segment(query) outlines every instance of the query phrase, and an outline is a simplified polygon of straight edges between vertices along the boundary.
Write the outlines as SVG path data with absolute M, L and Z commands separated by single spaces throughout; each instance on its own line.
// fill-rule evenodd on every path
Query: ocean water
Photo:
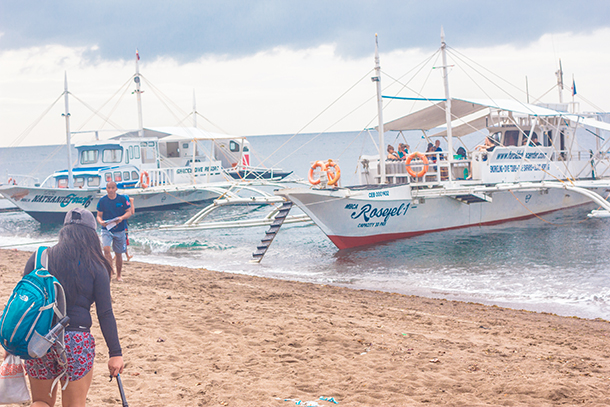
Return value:
M 474 302 L 588 318 L 610 319 L 610 221 L 586 218 L 592 207 L 583 207 L 557 212 L 544 217 L 545 221 L 534 219 L 481 228 L 473 228 L 429 234 L 368 247 L 339 251 L 315 225 L 284 225 L 260 265 L 248 263 L 267 227 L 201 231 L 161 231 L 159 225 L 181 224 L 205 206 L 190 206 L 166 211 L 138 212 L 130 221 L 130 251 L 138 261 L 162 264 L 177 264 L 191 267 L 326 284 L 333 284 L 360 289 L 371 289 Z M 299 176 L 305 177 L 311 162 L 318 159 L 338 159 L 342 169 L 343 185 L 357 184 L 356 161 L 360 154 L 370 154 L 374 147 L 372 139 L 367 133 L 337 133 L 321 135 L 299 135 L 293 138 L 287 135 L 250 137 L 255 164 L 276 151 L 264 164 L 292 170 Z M 12 173 L 30 174 L 42 179 L 54 169 L 65 167 L 65 148 L 44 146 L 0 149 L 0 180 Z M 60 226 L 42 226 L 22 212 L 0 213 L 0 247 L 33 250 L 37 245 L 55 238 Z M 265 215 L 265 209 L 254 207 L 224 208 L 214 214 L 215 219 Z M 420 143 L 418 135 L 406 141 L 413 147 Z M 42 165 L 43 158 L 52 153 L 56 154 Z M 395 145 L 400 141 L 385 138 Z

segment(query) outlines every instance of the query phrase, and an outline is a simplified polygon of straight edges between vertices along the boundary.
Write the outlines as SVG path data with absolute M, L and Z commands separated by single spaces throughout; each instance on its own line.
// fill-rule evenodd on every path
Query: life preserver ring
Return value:
M 145 171 L 143 171 L 140 176 L 140 184 L 142 188 L 146 188 L 148 187 L 150 183 L 150 179 L 149 174 Z
M 314 179 L 314 170 L 318 167 L 320 167 L 322 172 L 326 171 L 326 164 L 322 161 L 316 161 L 311 167 L 309 171 L 308 178 L 309 182 L 313 185 L 317 185 L 321 182 L 320 178 L 316 179 Z
M 339 180 L 341 176 L 341 171 L 337 163 L 336 163 L 329 159 L 327 164 L 326 162 L 327 174 L 328 181 L 327 185 L 335 185 Z M 329 168 L 334 168 L 334 177 L 329 170 Z
M 423 177 L 426 173 L 428 169 L 428 164 L 429 162 L 426 156 L 422 153 L 418 152 L 414 152 L 407 157 L 406 164 L 406 170 L 408 174 L 412 177 L 417 178 Z M 410 163 L 415 156 L 423 161 L 423 167 L 421 171 L 417 173 L 411 168 Z
M 10 185 L 17 185 L 17 183 L 15 179 L 11 178 L 9 178 L 7 184 Z

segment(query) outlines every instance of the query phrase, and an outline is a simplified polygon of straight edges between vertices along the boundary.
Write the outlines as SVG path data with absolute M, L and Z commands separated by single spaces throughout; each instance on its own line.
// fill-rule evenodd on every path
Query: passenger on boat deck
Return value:
M 442 152 L 443 151 L 440 146 L 440 140 L 436 140 L 435 143 L 435 147 L 434 151 L 438 152 Z M 442 154 L 439 154 L 438 157 L 439 159 L 444 160 L 445 158 L 446 157 Z
M 406 142 L 404 145 L 404 150 L 405 156 L 408 156 L 409 155 L 409 151 L 410 147 Z
M 530 140 L 529 146 L 540 146 L 541 144 L 538 140 L 537 135 L 533 134 L 535 135 L 532 135 L 531 142 Z
M 398 154 L 395 151 L 393 146 L 392 145 L 388 145 L 387 148 L 388 156 L 387 154 L 387 159 L 390 160 L 398 160 L 400 159 Z
M 405 152 L 405 145 L 402 143 L 400 143 L 398 149 L 398 155 L 400 160 L 406 160 L 407 152 Z
M 495 149 L 496 145 L 495 141 L 494 141 L 491 137 L 487 136 L 484 143 L 485 144 L 476 146 L 477 151 L 482 151 L 491 152 Z
M 456 155 L 454 155 L 454 159 L 458 160 L 462 160 L 466 159 L 466 152 L 464 148 L 465 147 L 459 147 L 457 150 Z
M 437 155 L 432 153 L 436 152 L 436 149 L 433 143 L 428 143 L 426 151 L 426 155 L 432 162 L 436 163 L 437 159 Z

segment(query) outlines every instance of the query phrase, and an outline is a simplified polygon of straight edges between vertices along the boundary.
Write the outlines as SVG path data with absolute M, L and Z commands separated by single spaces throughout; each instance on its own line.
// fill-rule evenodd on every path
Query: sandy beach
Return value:
M 300 400 L 302 405 L 334 406 L 331 397 L 339 406 L 482 405 L 610 405 L 610 323 L 603 320 L 588 320 L 469 303 L 285 281 L 173 266 L 158 266 L 133 261 L 124 265 L 124 283 L 112 282 L 113 303 L 126 365 L 122 377 L 129 406 L 293 406 Z M 121 405 L 117 384 L 108 380 L 106 347 L 95 317 L 93 333 L 97 341 L 97 353 L 88 406 Z M 31 253 L 0 249 L 0 297 L 3 307 Z

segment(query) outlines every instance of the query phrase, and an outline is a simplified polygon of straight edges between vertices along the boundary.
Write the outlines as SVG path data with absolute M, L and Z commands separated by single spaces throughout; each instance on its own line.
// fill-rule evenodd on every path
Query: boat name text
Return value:
M 550 170 L 550 164 L 538 164 L 510 165 L 507 164 L 503 165 L 490 165 L 490 173 L 501 173 L 516 172 L 520 171 L 522 172 L 545 171 Z
M 357 219 L 362 218 L 365 223 L 358 224 L 358 227 L 369 227 L 384 226 L 390 217 L 405 215 L 410 207 L 410 203 L 406 204 L 402 203 L 401 206 L 389 208 L 375 208 L 370 204 L 363 205 L 358 212 L 356 211 L 351 214 L 351 219 Z M 374 218 L 383 218 L 383 222 L 369 222 L 370 220 L 374 220 Z M 348 204 L 348 206 L 355 205 L 356 210 L 359 204 Z M 345 209 L 352 209 L 352 207 L 348 208 L 347 205 Z
M 81 204 L 86 209 L 91 203 L 93 199 L 93 195 L 83 196 L 77 196 L 74 194 L 70 194 L 66 196 L 44 195 L 36 195 L 30 202 L 47 203 L 59 203 L 61 208 L 63 208 L 71 204 Z

